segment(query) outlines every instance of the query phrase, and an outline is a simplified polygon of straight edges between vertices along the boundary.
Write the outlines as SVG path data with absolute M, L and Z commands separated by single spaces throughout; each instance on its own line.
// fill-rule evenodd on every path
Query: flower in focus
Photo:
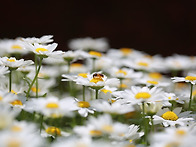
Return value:
M 48 45 L 43 45 L 36 43 L 33 44 L 29 43 L 24 43 L 26 49 L 30 51 L 43 58 L 46 58 L 54 53 L 53 51 L 56 49 L 57 45 L 57 43 L 53 43 Z
M 188 111 L 180 113 L 182 109 L 183 108 L 178 107 L 176 108 L 172 111 L 167 108 L 161 109 L 157 112 L 157 114 L 153 116 L 153 118 L 154 124 L 158 124 L 162 123 L 165 127 L 178 125 L 183 126 L 187 125 L 189 121 L 193 121 L 193 118 L 190 118 L 189 115 L 191 112 L 192 111 Z

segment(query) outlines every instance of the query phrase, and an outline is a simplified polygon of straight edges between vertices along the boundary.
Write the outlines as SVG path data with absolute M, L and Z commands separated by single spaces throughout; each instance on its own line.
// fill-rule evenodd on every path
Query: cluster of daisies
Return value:
M 159 55 L 152 56 L 144 52 L 129 48 L 114 49 L 109 47 L 107 40 L 104 38 L 92 39 L 94 38 L 81 38 L 72 40 L 68 43 L 70 50 L 66 51 L 56 49 L 58 44 L 53 42 L 53 35 L 47 35 L 40 38 L 27 38 L 5 39 L 0 40 L 0 76 L 1 80 L 0 85 L 0 147 L 7 147 L 101 147 L 143 147 L 147 146 L 154 147 L 194 147 L 196 143 L 195 136 L 196 138 L 196 90 L 194 86 L 196 83 L 196 58 L 188 56 L 176 54 L 168 57 L 163 57 Z

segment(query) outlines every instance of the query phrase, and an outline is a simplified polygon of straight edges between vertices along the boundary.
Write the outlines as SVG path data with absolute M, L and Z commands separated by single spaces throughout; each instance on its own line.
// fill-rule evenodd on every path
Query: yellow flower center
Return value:
M 76 143 L 77 144 L 73 147 L 89 147 L 89 145 L 85 143 L 81 142 L 80 142 Z
M 153 59 L 153 56 L 149 55 L 145 55 L 144 57 L 146 58 Z
M 176 131 L 176 134 L 180 136 L 184 136 L 187 132 L 183 130 L 180 130 L 180 129 Z
M 192 93 L 193 97 L 196 96 L 196 91 L 195 89 Z
M 118 74 L 124 74 L 125 77 L 127 74 L 127 72 L 123 70 L 119 70 L 115 73 Z
M 148 67 L 148 63 L 144 62 L 138 62 L 137 64 L 140 66 Z
M 178 142 L 172 142 L 167 144 L 166 143 L 165 147 L 179 147 L 180 145 L 180 143 Z
M 113 93 L 112 92 L 111 90 L 104 89 L 100 90 L 105 93 L 105 94 L 109 92 L 109 93 Z
M 78 103 L 78 107 L 85 108 L 91 107 L 90 106 L 89 102 L 85 101 L 81 101 L 79 102 Z
M 11 48 L 15 50 L 22 50 L 22 47 L 19 45 L 12 45 L 12 47 Z
M 0 95 L 0 101 L 4 100 L 3 99 L 2 95 L 1 97 Z
M 91 130 L 90 133 L 90 135 L 95 136 L 101 136 L 102 134 L 102 132 L 98 130 Z
M 18 105 L 22 106 L 23 104 L 20 100 L 16 100 L 12 102 L 9 103 L 12 104 L 13 106 Z
M 193 81 L 196 80 L 196 77 L 192 76 L 187 76 L 186 75 L 185 80 Z
M 11 94 L 12 93 L 17 95 L 17 92 L 13 90 L 11 90 Z
M 53 118 L 59 118 L 63 116 L 60 114 L 53 113 L 49 116 Z
M 15 62 L 17 60 L 13 59 L 7 59 L 7 61 L 11 62 Z
M 155 81 L 148 80 L 147 83 L 155 85 L 159 84 L 157 83 L 159 82 Z
M 131 144 L 127 145 L 124 147 L 137 147 L 135 145 Z M 129 140 L 130 143 L 132 143 L 132 140 Z
M 31 90 L 32 92 L 36 93 L 36 87 L 32 87 Z M 40 91 L 39 87 L 37 91 L 40 92 Z
M 170 120 L 175 121 L 179 118 L 178 117 L 175 113 L 171 111 L 169 111 L 165 112 L 162 116 L 162 118 L 166 119 L 164 120 Z
M 116 102 L 116 100 L 112 99 L 111 100 L 112 103 Z
M 149 73 L 149 77 L 155 79 L 161 79 L 162 77 L 163 76 L 159 73 L 155 72 L 151 73 Z
M 123 54 L 124 56 L 128 55 L 133 52 L 133 50 L 129 48 L 121 48 L 120 50 Z
M 23 129 L 22 128 L 18 126 L 14 126 L 10 129 L 14 132 L 19 132 Z
M 13 138 L 9 140 L 7 146 L 5 147 L 21 147 L 21 141 L 20 141 L 16 139 Z
M 187 84 L 185 83 L 176 83 L 176 87 L 179 88 L 186 88 L 187 86 Z
M 127 88 L 127 85 L 125 84 L 120 84 L 119 88 Z
M 109 133 L 113 132 L 113 126 L 109 125 L 104 125 L 102 128 L 102 130 Z
M 85 73 L 79 73 L 78 76 L 80 76 L 84 78 L 87 78 L 87 75 L 89 74 Z
M 59 108 L 59 107 L 58 103 L 50 102 L 51 103 L 47 103 L 46 108 L 53 109 Z
M 98 76 L 93 78 L 89 81 L 95 83 L 105 81 L 101 78 L 103 77 Z
M 94 56 L 101 57 L 103 55 L 99 52 L 93 51 L 90 51 L 89 54 Z
M 135 97 L 137 99 L 144 98 L 142 99 L 147 99 L 151 97 L 151 95 L 147 92 L 140 92 L 136 94 Z
M 168 97 L 168 99 L 171 99 L 171 97 Z
M 42 51 L 40 52 L 48 51 L 48 49 L 42 48 L 38 48 L 34 51 L 38 52 Z
M 80 63 L 74 63 L 70 65 L 72 66 L 70 67 L 82 67 L 84 65 Z
M 55 127 L 51 126 L 53 127 L 49 127 L 44 131 L 47 133 L 52 135 L 56 135 L 61 136 L 61 130 L 59 128 Z

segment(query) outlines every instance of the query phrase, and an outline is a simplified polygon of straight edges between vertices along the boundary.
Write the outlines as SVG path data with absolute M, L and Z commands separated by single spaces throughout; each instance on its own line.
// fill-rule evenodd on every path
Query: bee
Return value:
M 104 75 L 99 73 L 95 73 L 94 75 L 93 73 L 93 78 L 103 78 L 104 76 Z

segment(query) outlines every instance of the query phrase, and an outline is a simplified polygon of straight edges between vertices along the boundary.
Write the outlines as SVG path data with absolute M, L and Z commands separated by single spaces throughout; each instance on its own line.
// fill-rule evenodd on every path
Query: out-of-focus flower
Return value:
M 26 106 L 25 110 L 31 112 L 36 111 L 34 112 L 38 112 L 48 117 L 56 118 L 64 116 L 72 116 L 72 113 L 74 105 L 74 100 L 72 98 L 68 98 L 60 99 L 60 101 L 57 97 L 51 96 L 50 97 L 44 98 L 33 99 L 29 100 L 26 104 Z M 68 107 L 65 107 L 66 106 Z
M 53 39 L 53 35 L 45 35 L 40 38 L 32 37 L 24 38 L 20 38 L 21 41 L 27 42 L 33 44 L 37 43 L 40 44 L 46 44 L 54 41 L 53 40 L 52 37 Z
M 95 39 L 88 37 L 86 38 L 80 38 L 71 40 L 68 46 L 70 46 L 68 47 L 74 50 L 92 50 L 99 51 L 103 52 L 101 51 L 106 51 L 106 48 L 107 50 L 109 46 L 107 40 L 104 38 L 99 38 Z
M 24 59 L 16 60 L 16 58 L 14 57 L 9 57 L 11 58 L 6 57 L 2 57 L 1 59 L 0 57 L 0 64 L 7 67 L 14 69 L 16 69 L 23 66 L 27 66 L 33 64 L 33 62 L 34 61 L 30 60 L 25 61 Z
M 170 78 L 174 81 L 172 82 L 186 82 L 190 83 L 194 85 L 196 84 L 196 74 L 189 73 L 186 77 L 176 77 Z

